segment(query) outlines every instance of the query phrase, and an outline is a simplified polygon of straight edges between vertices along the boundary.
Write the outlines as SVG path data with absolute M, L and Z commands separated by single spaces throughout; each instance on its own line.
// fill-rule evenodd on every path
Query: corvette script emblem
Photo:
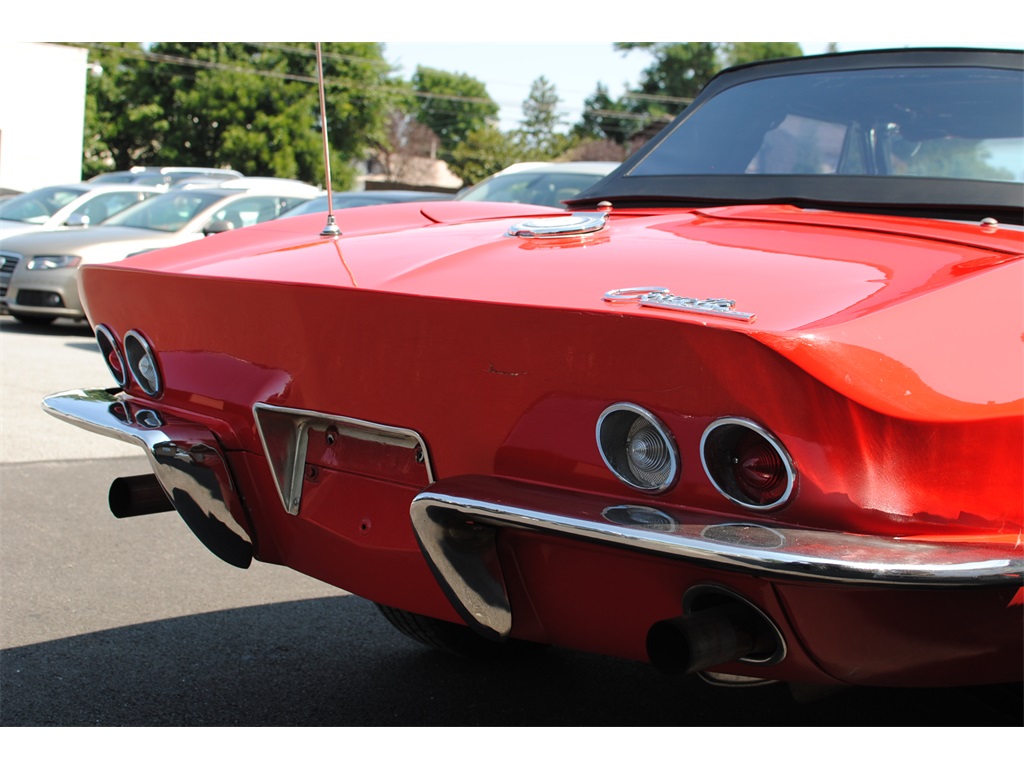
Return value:
M 665 287 L 637 287 L 612 290 L 604 293 L 603 300 L 612 303 L 631 303 L 635 301 L 641 306 L 660 308 L 684 312 L 704 314 L 746 322 L 754 322 L 756 314 L 737 311 L 733 308 L 736 302 L 730 299 L 716 298 L 697 299 L 690 297 L 684 297 L 673 294 Z

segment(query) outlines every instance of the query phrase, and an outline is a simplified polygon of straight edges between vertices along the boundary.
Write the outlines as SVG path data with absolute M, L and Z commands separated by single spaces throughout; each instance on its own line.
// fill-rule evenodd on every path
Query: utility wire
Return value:
M 91 47 L 119 54 L 124 56 L 196 69 L 216 70 L 312 84 L 318 83 L 315 76 L 269 70 L 263 70 L 222 62 L 215 62 L 157 53 L 146 50 L 137 50 L 101 43 L 89 43 Z M 409 90 L 397 85 L 375 85 L 378 90 L 399 95 L 410 95 L 418 99 L 487 105 L 496 104 L 491 98 L 478 97 Z M 641 122 L 649 122 L 657 118 L 647 113 L 638 113 L 593 109 L 583 109 L 580 115 L 587 116 L 626 119 Z M 693 101 L 689 98 L 627 92 L 622 100 L 647 101 L 669 104 L 687 105 Z M 323 57 L 377 66 L 390 71 L 390 65 L 379 60 L 346 54 L 323 52 Z M 256 47 L 315 58 L 315 52 L 292 46 L 270 43 L 245 43 Z M 366 84 L 340 78 L 325 78 L 325 86 L 343 89 L 364 89 Z M 436 113 L 445 114 L 444 108 L 435 108 Z

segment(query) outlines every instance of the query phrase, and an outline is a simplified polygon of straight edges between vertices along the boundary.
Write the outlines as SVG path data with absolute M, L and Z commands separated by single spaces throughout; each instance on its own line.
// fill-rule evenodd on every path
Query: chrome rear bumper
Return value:
M 51 395 L 43 399 L 43 409 L 57 418 L 88 431 L 138 445 L 145 450 L 157 480 L 182 518 L 196 536 L 218 557 L 240 568 L 248 567 L 252 559 L 252 544 L 248 535 L 232 514 L 232 508 L 241 514 L 241 508 L 229 470 L 216 437 L 207 428 L 193 422 L 167 416 L 154 409 L 136 407 L 120 394 L 120 390 L 75 390 Z
M 1020 584 L 1024 567 L 1024 550 L 1019 546 L 1009 555 L 1004 547 L 939 544 L 830 531 L 788 528 L 770 520 L 758 525 L 747 520 L 730 522 L 642 505 L 620 504 L 611 499 L 491 477 L 469 476 L 438 481 L 416 497 L 411 507 L 412 523 L 421 548 L 442 588 L 465 621 L 487 637 L 507 637 L 513 620 L 496 547 L 497 533 L 502 528 L 527 529 L 687 561 L 699 566 L 742 572 L 761 577 L 807 580 L 850 585 L 886 585 L 904 588 L 972 587 Z

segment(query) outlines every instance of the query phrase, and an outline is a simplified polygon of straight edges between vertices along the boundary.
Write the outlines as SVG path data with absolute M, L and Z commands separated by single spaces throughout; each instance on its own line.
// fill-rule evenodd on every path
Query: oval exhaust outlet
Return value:
M 114 516 L 121 519 L 175 510 L 174 506 L 153 474 L 136 476 L 117 478 L 111 484 L 108 495 L 109 506 Z
M 767 665 L 778 663 L 785 655 L 785 643 L 777 627 L 765 614 L 744 599 L 727 590 L 708 586 L 691 589 L 683 603 L 691 608 L 681 616 L 657 622 L 647 631 L 646 646 L 649 660 L 658 670 L 671 675 L 688 675 L 733 662 Z

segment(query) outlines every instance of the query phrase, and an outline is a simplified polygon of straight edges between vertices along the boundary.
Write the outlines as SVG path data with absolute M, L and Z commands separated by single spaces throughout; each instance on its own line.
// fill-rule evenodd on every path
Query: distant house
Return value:
M 446 163 L 434 158 L 396 155 L 389 157 L 392 166 L 390 175 L 379 161 L 373 160 L 367 163 L 366 173 L 360 175 L 359 180 L 365 189 L 407 189 L 438 192 L 455 192 L 463 186 L 462 180 L 450 171 Z
M 42 43 L 0 42 L 0 189 L 28 191 L 42 186 L 81 181 L 88 51 L 84 48 Z

